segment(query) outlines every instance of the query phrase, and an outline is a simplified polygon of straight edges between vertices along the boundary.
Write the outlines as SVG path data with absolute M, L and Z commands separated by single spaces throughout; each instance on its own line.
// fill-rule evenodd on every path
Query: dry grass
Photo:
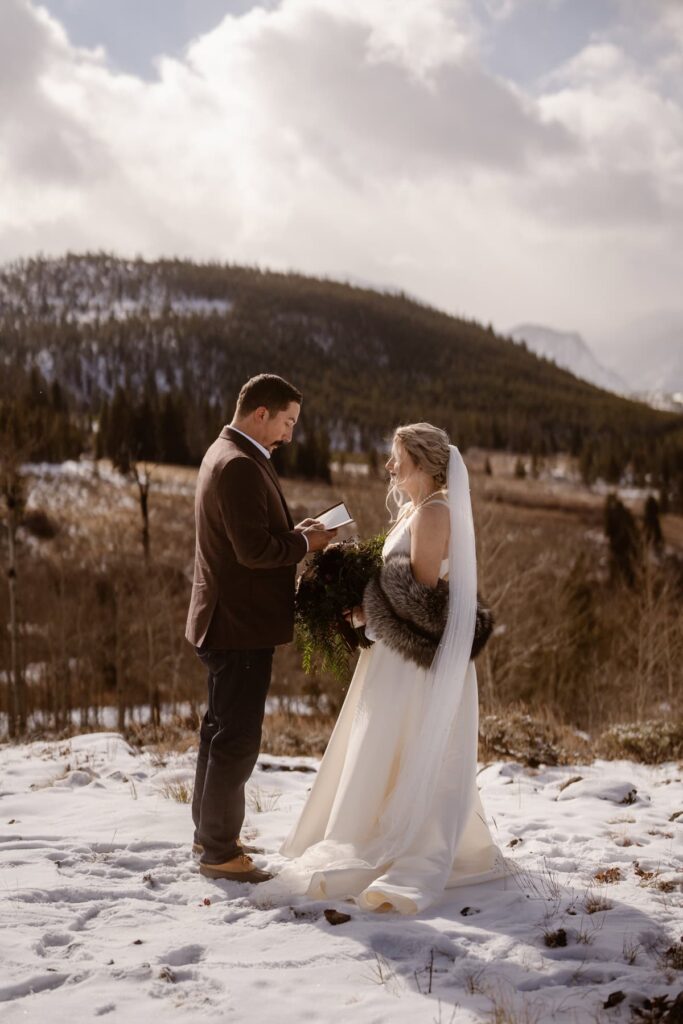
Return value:
M 257 785 L 250 785 L 246 791 L 246 803 L 248 808 L 256 813 L 267 813 L 276 809 L 283 794 L 273 790 L 266 790 Z
M 651 764 L 655 764 L 677 759 L 683 756 L 683 721 L 646 720 L 641 722 L 630 722 L 613 725 L 601 735 L 598 745 L 599 755 L 609 759 L 631 759 Z
M 400 978 L 389 961 L 383 956 L 376 952 L 374 955 L 374 961 L 370 964 L 369 969 L 366 974 L 370 981 L 379 986 L 386 988 L 387 991 L 395 995 L 399 996 L 403 986 Z
M 190 804 L 192 800 L 193 787 L 184 781 L 169 781 L 159 787 L 161 794 L 168 799 L 184 804 Z
M 480 588 L 496 614 L 497 632 L 477 662 L 482 728 L 480 755 L 485 759 L 511 757 L 530 765 L 575 763 L 596 756 L 658 761 L 682 756 L 680 666 L 683 662 L 683 628 L 675 593 L 652 570 L 633 592 L 607 584 L 606 547 L 601 531 L 603 499 L 580 487 L 545 479 L 514 479 L 515 454 L 490 453 L 494 476 L 483 474 L 484 452 L 468 454 L 477 530 Z M 23 540 L 19 584 L 32 617 L 23 640 L 25 661 L 44 665 L 43 677 L 29 689 L 30 707 L 52 707 L 46 728 L 63 735 L 101 727 L 91 708 L 121 701 L 124 706 L 190 701 L 199 709 L 204 696 L 203 670 L 183 636 L 192 561 L 194 470 L 165 466 L 154 467 L 150 494 L 152 567 L 144 571 L 140 555 L 140 516 L 133 482 L 113 486 L 102 462 L 99 475 L 86 473 L 71 483 L 60 478 L 38 481 L 33 501 L 59 528 L 54 538 Z M 276 650 L 271 694 L 290 698 L 303 694 L 316 715 L 275 715 L 266 724 L 263 749 L 281 755 L 321 754 L 345 691 L 329 677 L 305 677 L 294 645 Z M 345 498 L 357 522 L 345 532 L 372 535 L 387 527 L 384 480 L 337 473 L 332 486 L 286 479 L 283 487 L 296 518 L 311 514 L 338 498 Z M 126 713 L 126 733 L 134 744 L 178 750 L 194 745 L 197 721 L 149 726 L 133 725 Z M 667 516 L 662 523 L 667 541 L 683 551 L 683 517 Z M 87 719 L 71 719 L 70 708 L 90 708 Z M 6 612 L 6 595 L 0 593 L 0 616 Z
M 552 948 L 559 948 L 566 947 L 567 943 L 567 934 L 565 928 L 560 928 L 554 931 L 544 931 L 544 942 L 547 947 Z
M 485 980 L 487 971 L 482 967 L 476 970 L 466 972 L 463 979 L 463 983 L 466 993 L 470 995 L 485 994 L 486 990 Z
M 609 868 L 597 871 L 593 876 L 595 880 L 603 884 L 613 884 L 622 881 L 624 877 L 619 866 L 614 866 Z
M 640 943 L 637 942 L 628 934 L 624 936 L 622 950 L 625 961 L 630 965 L 636 964 L 638 954 L 642 948 Z
M 662 879 L 660 869 L 652 870 L 644 870 L 637 860 L 633 865 L 635 874 L 640 878 L 639 886 L 647 888 L 652 888 L 665 894 L 669 894 L 678 891 L 683 891 L 683 884 L 679 881 L 674 881 L 670 879 Z M 673 839 L 673 836 L 666 836 Z
M 613 903 L 601 895 L 597 894 L 588 894 L 584 900 L 583 909 L 588 914 L 603 913 L 613 909 Z
M 499 990 L 489 989 L 486 993 L 491 1005 L 487 1013 L 487 1021 L 491 1024 L 541 1024 L 547 1019 L 544 1007 L 525 996 L 519 996 L 515 993 Z
M 683 939 L 673 944 L 662 953 L 660 959 L 662 966 L 677 971 L 683 971 Z
M 531 767 L 536 767 L 541 764 L 552 765 L 580 763 L 590 754 L 590 744 L 571 727 L 560 722 L 552 712 L 546 709 L 541 714 L 531 715 L 523 705 L 513 704 L 494 713 L 481 713 L 479 722 L 480 740 L 479 756 L 484 760 L 493 760 L 503 757 L 518 761 Z
M 180 716 L 176 716 L 158 725 L 134 723 L 128 726 L 124 732 L 125 739 L 133 746 L 139 749 L 144 748 L 146 752 L 152 755 L 157 767 L 162 767 L 170 754 L 187 752 L 197 746 L 197 734 L 199 719 L 194 717 L 189 719 Z
M 264 722 L 263 735 L 261 748 L 264 752 L 278 756 L 322 756 L 329 740 L 334 723 L 334 716 L 306 715 L 295 715 L 278 712 L 267 716 Z

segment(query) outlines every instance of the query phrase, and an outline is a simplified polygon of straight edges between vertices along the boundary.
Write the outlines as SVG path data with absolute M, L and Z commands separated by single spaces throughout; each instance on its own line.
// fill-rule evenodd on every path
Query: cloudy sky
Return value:
M 126 255 L 178 255 L 255 263 L 404 289 L 442 308 L 506 328 L 524 320 L 581 331 L 599 352 L 607 352 L 623 326 L 651 315 L 677 314 L 683 307 L 683 0 L 264 0 L 258 6 L 243 0 L 0 0 L 0 261 L 31 254 L 106 249 Z

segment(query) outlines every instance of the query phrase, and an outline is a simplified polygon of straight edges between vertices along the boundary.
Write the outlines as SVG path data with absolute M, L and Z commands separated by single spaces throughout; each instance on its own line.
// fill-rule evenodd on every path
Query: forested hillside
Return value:
M 28 437 L 37 458 L 58 459 L 92 448 L 124 465 L 129 457 L 195 463 L 222 423 L 230 417 L 238 387 L 248 376 L 265 371 L 280 373 L 300 386 L 305 394 L 299 449 L 308 447 L 309 470 L 324 463 L 327 447 L 368 452 L 379 447 L 395 424 L 426 418 L 444 426 L 463 450 L 473 445 L 543 454 L 564 449 L 580 457 L 584 477 L 617 480 L 628 471 L 636 481 L 648 477 L 675 502 L 680 502 L 683 473 L 683 422 L 680 416 L 658 412 L 591 386 L 477 323 L 449 316 L 406 297 L 298 275 L 266 272 L 253 268 L 176 261 L 128 261 L 101 254 L 19 262 L 0 272 L 0 340 L 2 417 L 17 436 Z M 307 455 L 292 448 L 285 472 Z

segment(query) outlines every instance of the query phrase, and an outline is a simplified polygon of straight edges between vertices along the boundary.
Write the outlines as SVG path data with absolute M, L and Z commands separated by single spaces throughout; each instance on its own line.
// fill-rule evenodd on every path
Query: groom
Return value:
M 199 872 L 209 877 L 246 882 L 262 882 L 271 876 L 254 865 L 239 840 L 245 809 L 244 787 L 257 760 L 274 647 L 293 639 L 295 566 L 307 552 L 324 548 L 335 535 L 309 518 L 295 527 L 270 458 L 274 449 L 290 441 L 301 409 L 302 393 L 277 375 L 261 374 L 247 381 L 240 391 L 233 420 L 207 450 L 199 470 L 195 501 L 196 541 L 193 585 L 185 637 L 193 644 L 208 673 L 208 707 L 201 724 L 192 809 L 195 830 L 193 851 L 200 854 Z

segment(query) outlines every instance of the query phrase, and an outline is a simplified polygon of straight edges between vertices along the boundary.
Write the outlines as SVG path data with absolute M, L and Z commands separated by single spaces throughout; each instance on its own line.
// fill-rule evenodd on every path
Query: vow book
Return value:
M 344 502 L 340 502 L 318 514 L 313 517 L 327 529 L 335 529 L 353 522 L 353 521 Z

